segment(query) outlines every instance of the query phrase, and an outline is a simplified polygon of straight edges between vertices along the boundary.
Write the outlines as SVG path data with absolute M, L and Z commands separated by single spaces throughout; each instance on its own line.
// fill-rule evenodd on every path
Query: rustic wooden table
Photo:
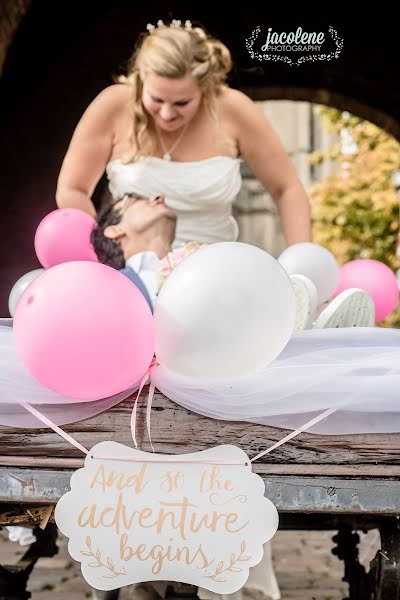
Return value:
M 264 479 L 266 496 L 275 504 L 280 514 L 280 527 L 291 529 L 337 529 L 335 553 L 345 562 L 345 580 L 349 582 L 350 600 L 394 600 L 400 597 L 400 434 L 387 434 L 336 436 L 302 434 L 253 464 L 254 470 Z M 0 567 L 0 598 L 19 600 L 29 598 L 26 585 L 31 570 L 39 556 L 50 556 L 56 553 L 56 529 L 52 519 L 43 531 L 37 527 L 48 510 L 68 490 L 71 473 L 83 464 L 83 454 L 50 429 L 25 430 L 0 427 L 0 525 L 19 524 L 34 524 L 38 539 L 17 565 Z M 174 454 L 203 450 L 212 446 L 230 443 L 240 446 L 251 457 L 283 437 L 288 431 L 254 424 L 213 420 L 188 411 L 156 393 L 153 403 L 151 427 L 155 452 Z M 129 425 L 133 398 L 129 398 L 111 410 L 90 419 L 63 428 L 88 449 L 100 441 L 111 440 L 133 446 Z M 357 530 L 366 530 L 377 527 L 381 532 L 381 546 L 368 575 L 358 561 Z M 141 449 L 151 451 L 145 432 L 144 410 L 139 409 L 137 431 Z M 109 598 L 118 596 L 110 593 Z M 141 399 L 145 398 L 146 388 Z

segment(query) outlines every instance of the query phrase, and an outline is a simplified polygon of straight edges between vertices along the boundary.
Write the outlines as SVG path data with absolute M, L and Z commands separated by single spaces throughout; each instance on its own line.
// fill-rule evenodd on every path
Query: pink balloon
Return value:
M 378 322 L 390 315 L 396 307 L 399 299 L 399 292 L 397 278 L 391 269 L 382 262 L 371 259 L 358 259 L 349 262 L 341 266 L 339 284 L 334 294 L 334 297 L 344 290 L 351 288 L 359 288 L 364 290 L 370 295 L 374 302 L 375 308 L 375 321 Z
M 76 261 L 61 264 L 47 270 L 29 286 L 20 299 L 14 318 L 14 338 L 17 349 L 25 366 L 41 384 L 63 395 L 84 400 L 96 400 L 116 394 L 135 385 L 147 372 L 154 353 L 154 327 L 152 313 L 143 295 L 128 278 L 114 269 L 100 263 Z
M 73 208 L 65 208 L 63 209 L 57 209 L 48 214 L 40 223 L 35 233 L 34 246 L 39 261 L 43 267 L 48 268 L 64 262 L 75 261 L 88 261 L 99 262 L 90 240 L 90 236 L 93 229 L 96 225 L 96 221 L 93 217 L 79 209 Z

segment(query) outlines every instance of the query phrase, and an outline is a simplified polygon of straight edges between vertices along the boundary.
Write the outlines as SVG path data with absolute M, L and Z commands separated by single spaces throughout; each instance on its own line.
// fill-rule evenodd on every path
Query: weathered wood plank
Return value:
M 276 442 L 286 434 L 287 430 L 240 422 L 222 421 L 207 418 L 186 410 L 157 393 L 153 402 L 151 426 L 153 443 L 157 452 L 176 454 L 187 453 L 208 448 L 214 445 L 231 443 L 242 447 L 251 457 Z M 400 434 L 384 434 L 329 436 L 302 434 L 260 460 L 261 463 L 309 465 L 400 465 Z M 80 458 L 82 453 L 49 429 L 29 430 L 0 427 L 1 454 L 5 456 L 26 457 Z M 88 449 L 100 441 L 113 440 L 132 446 L 132 439 L 130 431 L 130 416 L 134 398 L 132 397 L 112 409 L 93 418 L 63 427 Z M 145 411 L 143 405 L 138 412 L 138 439 L 142 450 L 152 450 L 146 438 L 144 417 Z M 142 393 L 141 402 L 145 401 L 145 393 Z
M 290 475 L 336 477 L 392 478 L 396 477 L 400 479 L 400 466 L 383 464 L 373 465 L 366 464 L 352 465 L 310 464 L 268 464 L 258 462 L 254 464 L 254 471 L 259 474 L 272 475 Z M 65 458 L 28 456 L 24 457 L 16 456 L 0 456 L 0 466 L 19 467 L 27 467 L 59 469 L 76 469 L 82 467 L 84 463 L 84 458 Z
M 262 474 L 265 485 L 265 494 L 275 505 L 279 511 L 295 513 L 375 514 L 396 515 L 400 514 L 400 480 L 396 478 L 370 479 L 327 477 L 317 477 L 270 475 Z M 51 504 L 57 502 L 60 496 L 70 489 L 70 478 L 73 472 L 72 470 L 37 469 L 0 467 L 0 502 L 11 504 Z
M 21 467 L 32 467 L 43 468 L 48 467 L 56 469 L 73 468 L 79 468 L 83 466 L 84 462 L 84 458 L 61 458 L 53 457 L 19 456 L 14 456 L 10 455 L 8 456 L 0 456 L 0 466 Z
M 285 476 L 292 475 L 297 476 L 320 477 L 343 477 L 371 479 L 376 478 L 382 479 L 387 478 L 400 478 L 400 467 L 382 464 L 380 465 L 370 465 L 366 464 L 354 465 L 305 464 L 260 464 L 254 463 L 254 471 L 261 475 L 280 475 Z

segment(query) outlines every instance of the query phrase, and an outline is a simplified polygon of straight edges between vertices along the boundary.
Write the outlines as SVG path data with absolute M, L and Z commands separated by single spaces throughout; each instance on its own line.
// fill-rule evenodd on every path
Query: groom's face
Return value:
M 121 217 L 120 226 L 124 228 L 126 234 L 137 234 L 142 233 L 151 228 L 155 224 L 164 220 L 169 229 L 171 224 L 176 222 L 176 215 L 174 211 L 166 206 L 164 198 L 161 194 L 150 198 L 136 196 L 127 196 L 114 206 L 121 212 Z

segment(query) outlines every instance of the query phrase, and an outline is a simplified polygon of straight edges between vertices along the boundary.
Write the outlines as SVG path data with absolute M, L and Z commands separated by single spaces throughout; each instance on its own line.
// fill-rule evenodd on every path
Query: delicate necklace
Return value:
M 176 140 L 172 146 L 168 149 L 167 150 L 163 141 L 160 133 L 158 133 L 160 144 L 164 153 L 162 157 L 165 160 L 171 160 L 171 155 L 183 137 L 185 133 L 189 123 L 186 123 L 186 124 L 183 128 L 181 133 Z

